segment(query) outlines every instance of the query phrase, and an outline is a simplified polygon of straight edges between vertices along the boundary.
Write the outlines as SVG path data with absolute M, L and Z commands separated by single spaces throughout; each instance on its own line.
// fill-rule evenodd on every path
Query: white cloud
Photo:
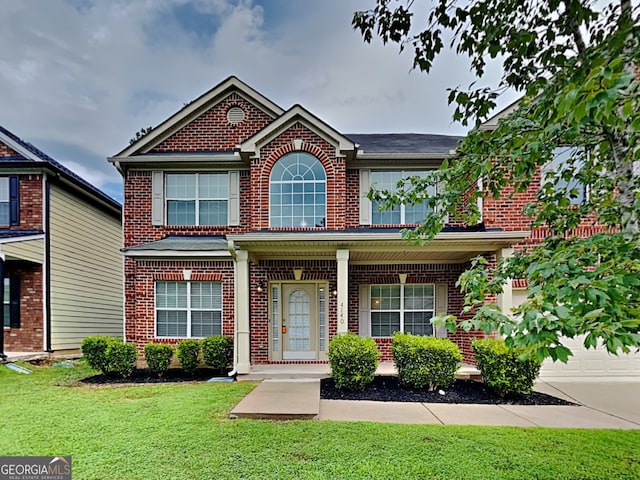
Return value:
M 471 80 L 459 58 L 449 57 L 430 77 L 410 70 L 411 56 L 399 54 L 395 46 L 366 45 L 350 25 L 353 10 L 373 6 L 373 0 L 327 1 L 322 2 L 226 0 L 188 2 L 184 0 L 115 0 L 109 1 L 73 0 L 24 0 L 5 4 L 0 19 L 0 44 L 12 46 L 0 51 L 0 89 L 3 107 L 0 124 L 37 146 L 51 145 L 47 152 L 99 187 L 119 180 L 116 170 L 103 159 L 123 149 L 138 129 L 158 123 L 229 75 L 236 75 L 284 108 L 298 102 L 343 132 L 415 132 L 462 133 L 464 129 L 450 125 L 451 113 L 446 104 L 446 86 Z M 83 158 L 66 155 L 70 150 L 88 152 Z

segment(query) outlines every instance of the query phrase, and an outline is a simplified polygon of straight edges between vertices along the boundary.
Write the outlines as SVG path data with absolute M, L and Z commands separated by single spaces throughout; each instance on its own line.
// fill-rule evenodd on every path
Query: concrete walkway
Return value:
M 232 410 L 230 418 L 291 419 L 311 419 L 345 421 L 365 421 L 389 423 L 461 425 L 579 428 L 640 429 L 640 381 L 618 382 L 613 381 L 587 382 L 546 381 L 538 383 L 535 390 L 580 404 L 575 406 L 476 405 L 332 400 L 320 400 L 320 377 L 312 378 L 270 378 L 263 381 Z

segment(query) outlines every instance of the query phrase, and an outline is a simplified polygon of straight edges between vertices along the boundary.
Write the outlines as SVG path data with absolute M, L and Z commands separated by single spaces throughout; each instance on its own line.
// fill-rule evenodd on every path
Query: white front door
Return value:
M 316 333 L 317 329 L 317 313 L 316 284 L 284 284 L 282 290 L 283 294 L 282 317 L 282 330 L 283 360 L 314 360 L 318 358 Z

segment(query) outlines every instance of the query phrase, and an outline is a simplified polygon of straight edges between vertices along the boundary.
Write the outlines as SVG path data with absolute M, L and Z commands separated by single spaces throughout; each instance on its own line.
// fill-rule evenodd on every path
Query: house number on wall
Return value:
M 343 324 L 344 324 L 344 304 L 345 303 L 341 302 L 340 307 L 340 323 Z

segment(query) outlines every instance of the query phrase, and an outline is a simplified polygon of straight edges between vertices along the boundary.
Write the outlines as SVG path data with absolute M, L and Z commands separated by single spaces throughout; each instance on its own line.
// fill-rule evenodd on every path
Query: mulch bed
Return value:
M 208 368 L 199 368 L 191 375 L 186 374 L 181 368 L 172 368 L 167 371 L 160 377 L 145 368 L 143 369 L 135 369 L 128 378 L 122 378 L 114 376 L 101 374 L 90 377 L 80 380 L 80 383 L 95 385 L 141 384 L 165 383 L 206 381 L 214 377 L 227 377 L 227 372 L 221 372 Z
M 501 398 L 490 391 L 483 383 L 470 380 L 456 380 L 453 385 L 440 391 L 429 392 L 425 391 L 416 391 L 402 387 L 399 383 L 397 376 L 376 376 L 371 385 L 362 392 L 343 391 L 336 389 L 334 379 L 326 378 L 321 380 L 321 399 L 344 400 L 365 400 L 387 402 L 411 402 L 434 403 L 469 404 L 496 404 L 519 405 L 577 405 L 549 395 L 536 392 L 515 397 Z

